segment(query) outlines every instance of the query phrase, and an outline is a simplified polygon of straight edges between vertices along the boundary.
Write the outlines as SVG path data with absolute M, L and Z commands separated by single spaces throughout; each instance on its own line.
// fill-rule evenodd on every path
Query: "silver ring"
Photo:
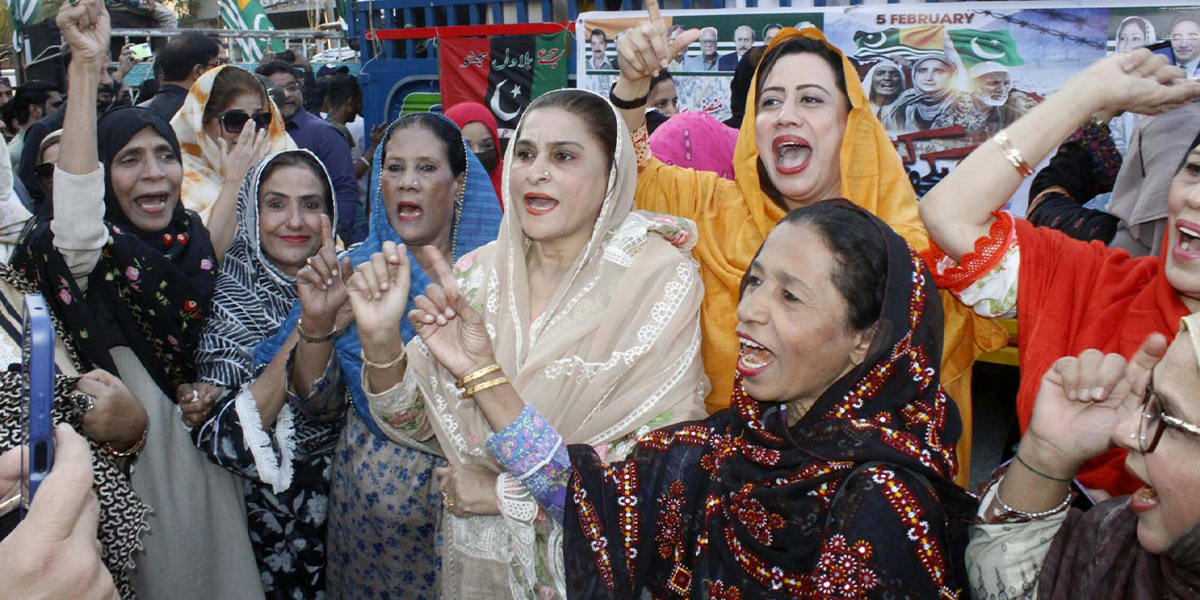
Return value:
M 78 393 L 76 397 L 76 404 L 84 416 L 95 408 L 95 398 L 90 395 L 82 393 Z

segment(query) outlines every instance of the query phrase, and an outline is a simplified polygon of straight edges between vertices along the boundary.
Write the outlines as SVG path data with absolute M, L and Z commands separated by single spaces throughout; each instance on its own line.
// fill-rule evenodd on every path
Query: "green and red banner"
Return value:
M 568 31 L 551 34 L 448 38 L 439 38 L 439 69 L 443 109 L 461 102 L 478 102 L 491 108 L 500 129 L 515 129 L 521 114 L 531 101 L 547 91 L 568 87 Z

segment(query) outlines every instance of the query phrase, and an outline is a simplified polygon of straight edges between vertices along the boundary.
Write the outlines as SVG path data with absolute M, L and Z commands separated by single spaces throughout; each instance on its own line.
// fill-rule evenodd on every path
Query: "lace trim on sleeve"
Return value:
M 930 248 L 923 253 L 923 257 L 932 272 L 936 285 L 956 293 L 960 292 L 982 277 L 995 269 L 1002 261 L 1010 248 L 1015 246 L 1017 241 L 1012 217 L 1007 212 L 997 211 L 993 213 L 996 219 L 991 226 L 988 235 L 975 240 L 975 251 L 964 254 L 957 263 L 931 240 Z
M 651 150 L 648 139 L 649 136 L 647 127 L 645 124 L 630 133 L 637 157 L 638 171 L 642 171 L 649 163 L 652 158 Z
M 289 488 L 293 477 L 293 461 L 295 450 L 293 411 L 289 405 L 284 404 L 276 422 L 274 440 L 264 429 L 256 401 L 247 386 L 242 389 L 234 399 L 234 406 L 242 428 L 244 442 L 253 457 L 259 480 L 271 486 L 274 493 L 279 494 Z

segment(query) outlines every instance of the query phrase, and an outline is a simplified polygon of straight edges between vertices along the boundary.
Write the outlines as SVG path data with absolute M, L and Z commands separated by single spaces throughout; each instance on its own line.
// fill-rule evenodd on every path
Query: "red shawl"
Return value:
M 1004 215 L 1014 223 L 1020 250 L 1020 263 L 1017 313 L 1019 331 L 1021 384 L 1016 403 L 1022 433 L 1029 425 L 1040 379 L 1057 359 L 1093 348 L 1109 353 L 1116 352 L 1128 358 L 1133 356 L 1147 336 L 1157 331 L 1171 339 L 1178 330 L 1180 319 L 1190 313 L 1165 277 L 1163 257 L 1132 258 L 1125 250 L 1109 248 L 1100 242 L 1087 243 L 1075 240 L 1056 230 L 1036 227 L 1027 221 Z M 1079 478 L 1087 487 L 1104 489 L 1116 495 L 1133 493 L 1143 484 L 1124 471 L 1125 450 L 1113 450 L 1085 464 Z
M 498 159 L 495 166 L 489 174 L 495 190 L 497 198 L 502 200 L 503 196 L 501 191 L 502 179 L 502 154 L 496 119 L 490 110 L 482 104 L 471 102 L 463 102 L 455 105 L 445 111 L 444 115 L 456 124 L 460 129 L 473 122 L 478 122 L 486 126 L 491 132 Z

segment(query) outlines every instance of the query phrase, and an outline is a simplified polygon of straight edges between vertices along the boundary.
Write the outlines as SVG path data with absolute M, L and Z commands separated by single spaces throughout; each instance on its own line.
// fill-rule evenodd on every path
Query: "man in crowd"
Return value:
M 333 182 L 338 214 L 348 216 L 357 215 L 359 203 L 357 187 L 350 149 L 345 139 L 333 125 L 305 110 L 301 84 L 292 65 L 277 59 L 262 63 L 256 70 L 257 74 L 267 77 L 280 92 L 276 96 L 279 110 L 286 123 L 286 130 L 298 146 L 313 152 L 325 166 Z M 355 218 L 338 219 L 337 229 L 344 243 L 348 245 L 360 240 L 354 234 L 356 227 Z
M 157 93 L 147 106 L 169 122 L 184 103 L 192 85 L 203 73 L 220 65 L 218 58 L 221 51 L 220 45 L 210 37 L 194 31 L 186 31 L 179 35 L 173 36 L 156 56 L 156 70 L 161 69 L 163 82 Z
M 13 89 L 10 80 L 5 76 L 0 76 L 0 105 L 6 104 L 8 102 L 13 98 Z
M 745 24 L 735 29 L 734 33 L 735 51 L 731 53 L 721 56 L 718 63 L 718 70 L 723 71 L 735 71 L 737 64 L 754 43 L 754 30 Z
M 25 83 L 18 88 L 12 100 L 10 109 L 12 113 L 11 126 L 16 133 L 8 145 L 13 171 L 17 171 L 29 128 L 46 116 L 57 111 L 64 103 L 57 87 L 49 82 L 36 80 Z
M 699 41 L 701 48 L 701 54 L 697 56 L 693 56 L 688 58 L 685 63 L 684 70 L 689 71 L 716 71 L 718 59 L 717 45 L 718 33 L 717 29 L 713 27 L 706 27 L 701 30 Z
M 1200 78 L 1200 24 L 1200 17 L 1193 13 L 1185 13 L 1175 18 L 1170 25 L 1169 37 L 1176 60 L 1176 64 L 1185 70 L 1186 75 L 1192 79 Z
M 763 37 L 764 45 L 768 47 L 773 39 L 784 27 L 780 24 L 769 24 L 764 28 Z
M 60 108 L 29 127 L 25 135 L 19 166 L 18 175 L 27 190 L 37 209 L 44 197 L 38 184 L 35 170 L 42 141 L 49 134 L 62 128 L 65 115 L 65 102 Z M 98 85 L 98 111 L 102 113 L 108 109 L 115 98 L 114 89 L 114 81 L 107 64 L 102 64 L 99 70 Z M 62 56 L 64 74 L 68 71 L 71 60 L 71 54 L 65 51 Z
M 589 39 L 590 45 L 591 57 L 587 64 L 588 70 L 611 70 L 614 68 L 612 64 L 608 59 L 606 52 L 608 43 L 606 33 L 602 30 L 598 28 L 592 30 Z
M 320 78 L 326 83 L 327 91 L 324 105 L 327 121 L 334 125 L 346 140 L 353 155 L 356 143 L 347 125 L 353 122 L 362 111 L 363 107 L 362 91 L 356 78 L 345 73 L 337 73 Z

